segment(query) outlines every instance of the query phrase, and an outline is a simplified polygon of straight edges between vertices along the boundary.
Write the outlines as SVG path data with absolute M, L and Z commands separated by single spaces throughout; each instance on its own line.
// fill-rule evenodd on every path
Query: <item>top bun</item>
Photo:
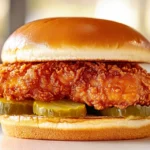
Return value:
M 141 62 L 150 63 L 150 42 L 139 33 L 133 29 L 123 24 L 111 21 L 99 19 L 89 18 L 79 18 L 74 17 L 70 18 L 51 18 L 34 21 L 27 24 L 21 27 L 14 32 L 8 39 L 5 43 L 2 52 L 2 60 L 4 63 L 25 62 L 36 62 L 60 60 L 93 60 L 118 61 Z

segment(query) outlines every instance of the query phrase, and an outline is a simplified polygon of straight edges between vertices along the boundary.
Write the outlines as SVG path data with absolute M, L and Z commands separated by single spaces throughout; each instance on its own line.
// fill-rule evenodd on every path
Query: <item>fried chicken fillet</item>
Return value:
M 0 65 L 0 96 L 10 100 L 18 101 L 22 101 L 28 99 L 33 99 L 43 101 L 49 101 L 58 100 L 64 98 L 70 99 L 77 102 L 81 102 L 86 104 L 90 106 L 94 106 L 95 109 L 100 110 L 105 108 L 114 106 L 120 108 L 125 108 L 131 105 L 150 105 L 150 75 L 136 63 L 103 62 L 105 63 L 99 62 L 73 61 L 75 62 L 55 62 L 33 63 L 25 63 L 3 64 Z

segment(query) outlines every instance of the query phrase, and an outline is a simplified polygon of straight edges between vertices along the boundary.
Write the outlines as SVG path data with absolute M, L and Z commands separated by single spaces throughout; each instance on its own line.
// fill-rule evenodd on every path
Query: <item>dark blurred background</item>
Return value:
M 43 18 L 49 17 L 66 16 L 80 16 L 91 17 L 102 18 L 116 21 L 121 22 L 130 26 L 134 28 L 140 32 L 146 37 L 150 40 L 150 0 L 0 0 L 0 50 L 1 50 L 4 42 L 9 35 L 17 28 L 25 23 L 38 19 Z

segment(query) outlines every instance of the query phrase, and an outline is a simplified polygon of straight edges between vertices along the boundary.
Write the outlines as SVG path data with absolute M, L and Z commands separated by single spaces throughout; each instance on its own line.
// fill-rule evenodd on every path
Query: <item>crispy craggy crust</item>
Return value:
M 17 101 L 22 101 L 25 99 L 32 99 L 44 101 L 49 101 L 56 100 L 64 98 L 68 98 L 72 100 L 77 102 L 81 102 L 85 103 L 90 106 L 93 106 L 97 109 L 102 109 L 113 106 L 121 108 L 125 108 L 129 106 L 138 104 L 143 105 L 150 105 L 150 75 L 138 65 L 133 63 L 121 63 L 113 62 L 115 63 L 107 62 L 103 63 L 99 62 L 81 62 L 58 62 L 36 63 L 25 63 L 3 64 L 0 67 L 0 96 Z
M 150 136 L 150 119 L 135 119 L 133 120 L 121 118 L 114 118 L 100 117 L 96 118 L 88 117 L 80 119 L 73 119 L 43 118 L 35 116 L 7 116 L 6 118 L 5 116 L 1 122 L 4 134 L 20 138 L 37 139 L 59 140 L 74 140 L 79 141 L 84 140 L 115 140 L 132 139 L 145 138 Z

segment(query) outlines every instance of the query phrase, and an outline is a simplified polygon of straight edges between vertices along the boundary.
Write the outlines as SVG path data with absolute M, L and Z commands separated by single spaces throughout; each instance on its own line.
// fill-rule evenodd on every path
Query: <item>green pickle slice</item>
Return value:
M 85 104 L 75 102 L 67 100 L 60 100 L 56 101 L 48 102 L 34 101 L 33 106 L 33 113 L 37 115 L 40 115 L 50 117 L 76 117 L 74 118 L 79 117 L 85 117 L 87 112 L 86 113 L 86 108 Z
M 0 115 L 6 114 L 11 115 L 16 115 L 29 114 L 33 114 L 33 101 L 23 101 L 19 102 L 15 101 L 9 101 L 3 98 L 0 98 Z
M 143 106 L 137 105 L 135 106 L 130 106 L 125 109 L 121 109 L 114 107 L 105 109 L 100 111 L 100 115 L 105 116 L 120 117 L 127 117 L 131 116 L 142 117 L 146 117 L 150 116 L 150 106 Z

